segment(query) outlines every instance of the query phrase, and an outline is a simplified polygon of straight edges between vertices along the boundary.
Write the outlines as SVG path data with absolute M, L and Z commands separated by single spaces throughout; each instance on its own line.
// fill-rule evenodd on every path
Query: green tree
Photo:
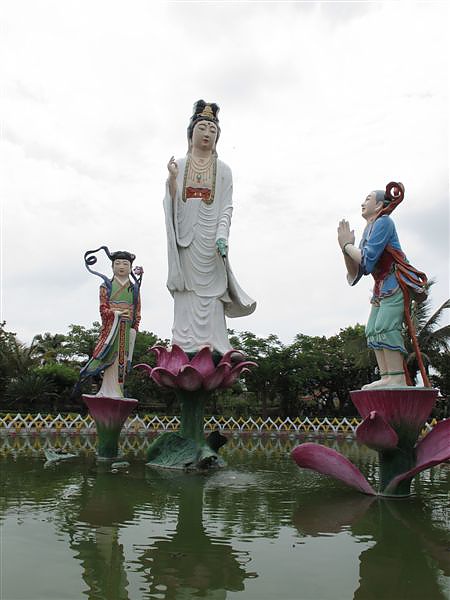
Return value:
M 281 375 L 282 363 L 281 354 L 284 348 L 284 346 L 276 335 L 271 334 L 266 338 L 257 337 L 254 333 L 246 331 L 239 333 L 229 330 L 230 338 L 230 342 L 233 347 L 242 351 L 250 360 L 254 360 L 258 366 L 245 375 L 245 386 L 248 391 L 254 394 L 255 402 L 256 406 L 250 408 L 250 412 L 254 414 L 260 410 L 264 417 L 268 416 L 270 402 L 276 400 L 277 392 L 277 386 Z
M 101 325 L 98 321 L 94 321 L 91 328 L 88 329 L 82 325 L 72 324 L 69 327 L 69 331 L 65 338 L 64 349 L 63 353 L 67 360 L 75 362 L 86 362 L 92 355 L 101 331 Z
M 138 409 L 141 411 L 170 414 L 178 408 L 175 394 L 173 390 L 160 387 L 145 373 L 139 370 L 133 368 L 126 378 L 125 387 L 125 392 L 128 397 L 139 399 L 139 405 Z M 158 345 L 166 347 L 169 345 L 169 340 L 161 340 L 155 333 L 142 330 L 137 333 L 133 356 L 133 367 L 138 364 L 147 364 L 152 367 L 156 366 L 156 355 L 150 350 L 153 346 Z
M 57 392 L 56 385 L 47 377 L 33 371 L 21 374 L 10 380 L 6 387 L 5 395 L 9 406 L 18 410 L 26 410 L 27 412 L 35 410 L 40 412 L 49 408 L 51 402 L 54 402 L 57 398 Z
M 160 340 L 157 335 L 152 332 L 149 332 L 144 330 L 137 332 L 133 356 L 133 364 L 145 363 L 152 366 L 156 365 L 155 354 L 149 350 L 154 346 L 159 345 L 167 347 L 169 344 L 168 340 Z
M 32 352 L 32 348 L 27 346 L 18 340 L 15 333 L 5 331 L 5 322 L 0 324 L 0 377 L 6 380 L 10 378 L 26 372 L 36 363 Z
M 353 363 L 356 368 L 361 370 L 362 381 L 361 385 L 370 382 L 374 377 L 375 371 L 377 368 L 377 363 L 374 351 L 367 346 L 367 340 L 365 334 L 365 327 L 358 323 L 354 326 L 350 326 L 340 330 L 339 337 L 342 343 L 342 347 L 345 355 Z
M 33 368 L 36 374 L 44 377 L 53 384 L 56 393 L 58 397 L 60 411 L 67 411 L 71 409 L 75 409 L 79 407 L 79 403 L 74 403 L 71 399 L 72 391 L 79 377 L 79 369 L 70 365 L 57 363 L 46 363 L 45 365 Z
M 443 352 L 433 358 L 433 366 L 436 370 L 430 377 L 433 386 L 439 389 L 441 393 L 441 397 L 438 398 L 434 414 L 439 419 L 450 417 L 450 353 L 446 352 Z
M 441 306 L 430 315 L 431 309 L 431 302 L 429 297 L 423 302 L 419 303 L 412 301 L 411 314 L 412 320 L 416 331 L 417 339 L 424 363 L 425 370 L 429 376 L 430 371 L 430 367 L 434 367 L 437 360 L 441 352 L 448 352 L 450 348 L 450 325 L 438 326 L 444 316 L 446 310 L 450 308 L 450 298 L 442 303 Z M 405 334 L 405 344 L 408 352 L 407 359 L 407 365 L 412 381 L 416 381 L 419 369 L 417 357 L 409 336 Z
M 39 360 L 41 365 L 57 362 L 64 354 L 64 343 L 66 340 L 66 336 L 62 334 L 52 334 L 49 332 L 37 335 L 33 338 L 31 346 L 31 351 L 34 357 L 35 357 Z
M 314 411 L 322 413 L 327 413 L 333 410 L 333 399 L 347 397 L 349 380 L 348 365 L 343 350 L 340 338 L 336 336 L 328 339 L 324 336 L 310 336 L 298 334 L 291 346 L 292 360 L 294 367 L 295 381 L 289 383 L 295 388 L 297 398 L 292 396 L 287 406 L 291 414 L 300 414 L 306 410 L 312 410 L 304 403 L 313 401 Z

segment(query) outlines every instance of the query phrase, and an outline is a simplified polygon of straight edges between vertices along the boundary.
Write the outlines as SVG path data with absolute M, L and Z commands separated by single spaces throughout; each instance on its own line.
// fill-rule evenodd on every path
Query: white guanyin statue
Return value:
M 173 156 L 168 163 L 169 176 L 167 182 L 164 203 L 167 230 L 169 271 L 167 285 L 174 299 L 173 343 L 181 347 L 185 352 L 194 353 L 204 346 L 209 346 L 211 350 L 223 355 L 232 348 L 228 339 L 225 317 L 237 317 L 249 315 L 255 310 L 256 304 L 241 288 L 232 273 L 228 258 L 228 241 L 232 212 L 232 174 L 230 168 L 217 158 L 216 146 L 220 133 L 218 117 L 219 106 L 199 100 L 194 106 L 194 111 L 188 127 L 188 152 L 186 157 L 176 160 Z

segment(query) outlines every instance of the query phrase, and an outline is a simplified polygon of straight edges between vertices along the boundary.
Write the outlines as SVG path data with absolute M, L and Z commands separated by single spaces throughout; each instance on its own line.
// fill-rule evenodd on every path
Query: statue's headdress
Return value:
M 391 182 L 387 184 L 385 191 L 379 190 L 375 191 L 377 203 L 382 201 L 383 207 L 379 214 L 377 218 L 383 215 L 390 215 L 393 211 L 402 201 L 404 199 L 405 189 L 402 183 L 398 182 Z
M 89 272 L 102 278 L 107 288 L 111 289 L 111 279 L 102 273 L 92 270 L 90 267 L 97 263 L 97 259 L 95 254 L 101 250 L 103 250 L 112 263 L 117 259 L 128 260 L 132 264 L 135 258 L 135 255 L 127 251 L 122 250 L 111 253 L 107 246 L 102 246 L 95 250 L 90 250 L 85 252 L 84 257 L 85 266 Z M 134 287 L 138 290 L 141 284 L 143 272 L 142 267 L 135 267 L 130 274 L 134 282 Z
M 194 105 L 193 110 L 193 114 L 190 120 L 187 132 L 188 136 L 188 140 L 191 140 L 195 124 L 200 121 L 204 120 L 213 122 L 217 128 L 217 135 L 216 142 L 218 141 L 220 134 L 220 129 L 218 115 L 220 109 L 218 105 L 214 103 L 208 103 L 203 100 L 198 100 Z

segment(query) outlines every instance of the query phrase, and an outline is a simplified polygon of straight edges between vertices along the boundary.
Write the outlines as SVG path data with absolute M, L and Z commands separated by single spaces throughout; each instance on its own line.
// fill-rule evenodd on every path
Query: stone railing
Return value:
M 204 427 L 206 431 L 217 429 L 239 433 L 310 433 L 353 434 L 361 420 L 357 418 L 293 418 L 267 418 L 211 416 L 206 417 Z M 83 416 L 78 414 L 60 415 L 15 415 L 8 414 L 0 419 L 0 434 L 38 433 L 51 432 L 96 433 L 95 422 L 89 415 Z M 180 424 L 179 416 L 130 416 L 124 425 L 123 431 L 129 433 L 169 431 L 174 431 L 178 429 Z M 423 434 L 430 429 L 438 422 L 434 419 L 425 424 Z

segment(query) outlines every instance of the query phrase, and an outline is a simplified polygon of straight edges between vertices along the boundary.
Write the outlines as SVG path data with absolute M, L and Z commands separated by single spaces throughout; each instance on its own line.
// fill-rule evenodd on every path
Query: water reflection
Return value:
M 88 589 L 87 594 L 90 599 L 128 599 L 133 597 L 128 590 L 129 585 L 124 547 L 120 540 L 123 528 L 144 513 L 152 512 L 154 516 L 169 513 L 170 520 L 177 518 L 174 533 L 163 537 L 149 538 L 146 544 L 134 545 L 135 558 L 133 570 L 141 574 L 145 583 L 140 586 L 140 597 L 168 599 L 188 598 L 195 594 L 208 598 L 226 598 L 226 591 L 244 591 L 244 580 L 248 577 L 255 577 L 256 573 L 246 572 L 246 563 L 251 560 L 247 553 L 236 553 L 226 538 L 219 538 L 208 535 L 203 524 L 204 487 L 209 478 L 203 476 L 161 472 L 147 469 L 142 473 L 132 472 L 116 475 L 108 471 L 102 472 L 108 466 L 97 465 L 94 479 L 83 486 L 77 501 L 80 507 L 77 522 L 90 526 L 81 528 L 72 537 L 70 546 L 83 567 L 82 575 Z
M 178 514 L 175 532 L 167 538 L 154 541 L 149 547 L 141 547 L 137 549 L 140 554 L 139 558 L 151 593 L 160 592 L 160 598 L 186 598 L 196 595 L 207 598 L 226 598 L 226 591 L 244 591 L 244 580 L 249 577 L 256 577 L 255 573 L 247 572 L 245 564 L 251 560 L 247 553 L 236 553 L 226 538 L 218 538 L 207 534 L 203 522 L 204 486 L 208 479 L 204 476 L 169 473 L 161 473 L 149 470 L 146 477 L 149 484 L 170 493 L 178 495 Z
M 248 599 L 298 598 L 319 599 L 342 597 L 356 600 L 445 599 L 450 576 L 448 524 L 448 464 L 420 476 L 416 484 L 417 496 L 406 500 L 381 501 L 345 490 L 340 484 L 310 472 L 300 472 L 287 453 L 299 440 L 294 438 L 233 438 L 223 452 L 228 468 L 205 476 L 149 470 L 144 465 L 147 440 L 136 436 L 126 442 L 129 472 L 111 473 L 109 467 L 101 468 L 94 459 L 95 439 L 62 436 L 25 438 L 0 439 L 3 492 L 0 501 L 4 532 L 4 567 L 6 575 L 17 562 L 18 573 L 33 573 L 33 578 L 5 576 L 4 598 L 28 600 L 87 597 L 91 600 L 175 599 L 201 597 L 218 599 L 241 597 Z M 349 440 L 323 440 L 351 458 L 369 478 L 377 478 L 375 455 Z M 41 450 L 45 445 L 79 452 L 78 458 L 43 469 L 45 458 Z M 58 546 L 61 561 L 49 570 L 49 547 Z M 317 577 L 320 555 L 330 556 L 330 566 Z M 335 576 L 345 579 L 338 596 Z M 25 558 L 23 548 L 29 548 L 30 559 Z
M 436 527 L 430 522 L 427 505 L 419 499 L 412 503 L 407 501 L 404 506 L 393 500 L 378 502 L 368 514 L 364 524 L 364 533 L 370 533 L 378 543 L 360 555 L 360 586 L 354 596 L 355 600 L 371 600 L 380 597 L 404 598 L 421 600 L 425 598 L 442 599 L 448 598 L 447 591 L 439 585 L 439 573 L 440 569 L 445 575 L 450 576 L 450 555 L 443 531 Z M 361 522 L 354 532 L 358 533 L 362 525 Z
M 356 459 L 363 455 L 377 457 L 376 453 L 365 447 L 358 446 L 353 437 L 331 437 L 300 434 L 278 435 L 274 434 L 256 435 L 228 435 L 229 443 L 221 449 L 221 456 L 238 455 L 248 457 L 250 453 L 253 457 L 283 454 L 288 453 L 302 441 L 317 441 L 342 452 L 351 459 L 356 452 Z M 54 449 L 66 452 L 77 452 L 81 455 L 88 456 L 95 452 L 97 444 L 96 435 L 59 434 L 53 431 L 51 434 L 36 433 L 29 435 L 0 435 L 0 457 L 27 455 L 41 456 L 45 449 Z M 157 434 L 149 434 L 123 435 L 120 440 L 120 452 L 128 457 L 145 458 L 147 449 L 150 442 Z
M 425 598 L 436 600 L 446 600 L 448 590 L 446 584 L 440 581 L 441 574 L 450 577 L 450 549 L 448 545 L 448 532 L 431 521 L 431 512 L 427 503 L 421 499 L 393 500 L 379 499 L 359 495 L 345 496 L 319 500 L 310 498 L 310 502 L 297 508 L 294 514 L 294 523 L 301 535 L 320 536 L 331 533 L 337 533 L 348 528 L 355 537 L 373 540 L 373 545 L 361 553 L 359 559 L 359 585 L 353 596 L 354 600 L 401 599 L 405 598 L 421 600 Z
M 79 530 L 81 534 L 73 536 L 71 540 L 71 547 L 75 552 L 75 556 L 82 564 L 82 575 L 88 589 L 88 594 L 90 599 L 116 598 L 122 600 L 128 600 L 128 580 L 126 575 L 124 549 L 119 540 L 119 524 L 133 518 L 134 508 L 126 489 L 117 487 L 117 481 L 110 472 L 103 472 L 101 463 L 99 463 L 93 486 L 84 485 L 79 500 L 80 509 L 77 520 L 90 526 Z

